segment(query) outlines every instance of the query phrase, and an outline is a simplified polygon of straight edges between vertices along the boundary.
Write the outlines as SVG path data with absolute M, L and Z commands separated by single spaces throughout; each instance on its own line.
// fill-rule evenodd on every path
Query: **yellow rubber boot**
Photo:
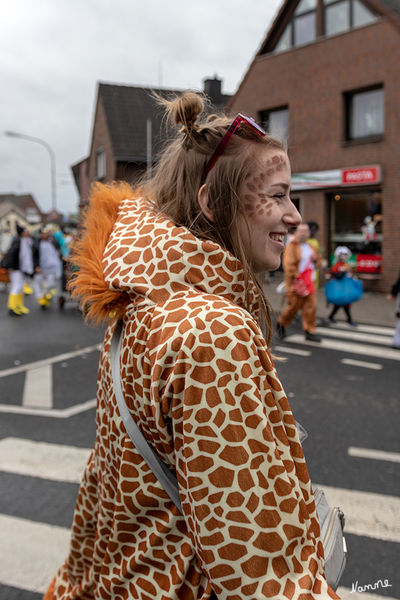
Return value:
M 20 312 L 22 314 L 29 314 L 30 310 L 26 307 L 24 306 L 23 301 L 23 294 L 21 293 L 16 295 L 17 299 L 17 308 Z
M 9 294 L 8 301 L 8 306 L 9 314 L 12 316 L 21 316 L 22 314 L 18 307 L 17 295 L 15 294 Z
M 28 283 L 24 283 L 23 292 L 26 295 L 31 295 L 33 293 L 33 289 L 32 288 Z

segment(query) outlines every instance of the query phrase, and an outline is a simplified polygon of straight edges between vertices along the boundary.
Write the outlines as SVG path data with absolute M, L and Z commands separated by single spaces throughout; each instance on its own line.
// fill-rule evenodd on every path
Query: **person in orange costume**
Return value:
M 82 236 L 75 246 L 71 259 L 78 269 L 72 283 L 75 295 L 81 298 L 88 317 L 108 324 L 101 353 L 97 389 L 96 440 L 82 479 L 73 520 L 70 550 L 45 596 L 46 600 L 120 600 L 124 598 L 168 600 L 220 600 L 276 598 L 325 600 L 338 598 L 325 578 L 323 544 L 311 483 L 294 418 L 269 350 L 272 336 L 269 308 L 257 276 L 279 267 L 287 231 L 302 221 L 290 198 L 291 169 L 285 147 L 241 113 L 234 119 L 221 115 L 206 118 L 203 97 L 189 92 L 163 102 L 171 121 L 179 130 L 156 166 L 153 177 L 134 190 L 125 185 L 94 186 Z M 116 324 L 121 322 L 123 334 L 119 368 L 127 409 L 161 459 L 177 476 L 182 513 L 173 503 L 132 442 L 122 421 L 112 383 L 109 346 Z
M 304 296 L 299 295 L 296 289 L 296 280 L 300 274 L 307 270 L 311 270 L 311 278 L 315 278 L 315 269 L 321 264 L 321 255 L 307 241 L 310 235 L 310 230 L 308 224 L 300 224 L 297 228 L 293 238 L 286 248 L 284 253 L 283 260 L 285 290 L 287 301 L 287 305 L 279 317 L 277 327 L 277 331 L 280 338 L 286 337 L 286 329 L 300 309 L 302 313 L 302 323 L 306 340 L 316 342 L 320 342 L 321 338 L 315 334 L 316 326 L 316 294 L 315 287 L 312 286 L 313 291 Z

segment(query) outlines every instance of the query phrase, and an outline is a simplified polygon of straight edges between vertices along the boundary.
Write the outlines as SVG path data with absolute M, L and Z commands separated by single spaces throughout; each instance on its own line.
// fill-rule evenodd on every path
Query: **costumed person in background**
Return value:
M 396 300 L 396 315 L 397 319 L 395 332 L 394 336 L 392 340 L 392 348 L 400 349 L 400 274 L 398 278 L 393 285 L 390 293 L 387 297 L 388 300 Z
M 355 301 L 350 296 L 346 302 L 347 297 L 346 294 L 347 286 L 349 283 L 348 278 L 353 276 L 353 270 L 352 265 L 348 262 L 352 254 L 351 250 L 345 246 L 338 246 L 334 251 L 335 261 L 330 270 L 331 277 L 336 280 L 335 285 L 339 292 L 337 299 L 334 298 L 330 299 L 329 292 L 329 285 L 326 286 L 326 291 L 328 291 L 327 300 L 334 305 L 328 318 L 331 323 L 336 323 L 336 319 L 334 318 L 339 309 L 342 308 L 345 312 L 348 324 L 354 327 L 357 326 L 351 315 L 351 303 Z M 343 289 L 343 294 L 339 293 L 341 289 Z
M 297 598 L 338 599 L 324 576 L 324 552 L 312 488 L 296 425 L 269 351 L 272 336 L 270 308 L 258 280 L 265 271 L 279 268 L 285 234 L 302 219 L 290 199 L 291 166 L 282 143 L 265 133 L 252 119 L 240 114 L 233 120 L 222 115 L 201 116 L 205 108 L 202 96 L 188 92 L 179 97 L 162 101 L 171 122 L 180 129 L 157 162 L 152 179 L 133 191 L 127 184 L 94 186 L 84 224 L 84 232 L 70 256 L 79 269 L 71 282 L 75 296 L 81 297 L 89 319 L 109 323 L 102 350 L 98 380 L 96 441 L 83 476 L 75 511 L 69 555 L 46 593 L 45 600 L 146 598 L 162 599 Z M 120 370 L 126 409 L 167 467 L 177 476 L 182 511 L 174 504 L 131 440 L 120 414 L 112 382 L 110 343 L 115 327 L 122 322 L 122 344 L 116 368 Z M 266 339 L 261 331 L 266 323 Z
M 302 313 L 302 323 L 306 341 L 320 342 L 321 338 L 316 333 L 316 293 L 314 281 L 316 268 L 321 264 L 321 255 L 306 241 L 310 236 L 310 230 L 308 224 L 302 224 L 297 227 L 292 240 L 286 247 L 283 257 L 284 280 L 287 305 L 279 317 L 277 325 L 277 333 L 280 338 L 286 337 L 286 329 L 300 309 Z
M 41 230 L 39 241 L 35 247 L 35 274 L 33 284 L 37 301 L 42 309 L 46 309 L 51 302 L 52 298 L 56 293 L 56 279 L 61 275 L 61 268 L 60 247 L 54 238 L 51 234 L 51 228 L 48 225 Z
M 319 230 L 319 226 L 317 222 L 311 220 L 308 224 L 310 231 L 310 235 L 307 241 L 321 257 L 320 267 L 324 269 L 327 267 L 327 262 L 325 258 L 322 258 L 323 254 L 323 250 L 318 239 L 316 237 Z M 319 276 L 320 274 L 319 269 L 315 269 L 315 279 L 314 283 L 317 291 L 319 287 Z
M 60 250 L 61 260 L 61 294 L 59 297 L 58 302 L 61 309 L 65 303 L 65 299 L 64 295 L 67 291 L 68 270 L 69 268 L 68 259 L 70 252 L 69 243 L 71 238 L 67 236 L 61 228 L 58 228 L 53 234 L 53 236 L 58 245 Z
M 10 316 L 21 316 L 30 312 L 28 308 L 24 306 L 24 297 L 23 290 L 26 279 L 32 277 L 34 270 L 34 263 L 32 245 L 32 240 L 28 231 L 17 223 L 16 228 L 17 235 L 13 240 L 1 263 L 3 267 L 9 270 L 10 286 L 8 301 L 8 310 Z

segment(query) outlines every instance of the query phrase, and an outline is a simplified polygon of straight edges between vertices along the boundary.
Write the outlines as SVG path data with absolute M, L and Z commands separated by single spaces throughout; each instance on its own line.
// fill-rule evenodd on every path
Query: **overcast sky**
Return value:
M 56 156 L 57 188 L 57 207 L 62 213 L 76 212 L 78 197 L 69 166 L 88 155 L 97 81 L 154 87 L 203 89 L 203 79 L 217 75 L 223 80 L 223 93 L 235 92 L 283 0 L 190 0 L 11 0 L 0 0 L 0 193 L 32 193 L 43 211 L 51 209 L 51 180 L 50 159 L 46 149 L 39 144 L 5 136 L 4 131 L 9 130 L 40 138 L 51 146 Z

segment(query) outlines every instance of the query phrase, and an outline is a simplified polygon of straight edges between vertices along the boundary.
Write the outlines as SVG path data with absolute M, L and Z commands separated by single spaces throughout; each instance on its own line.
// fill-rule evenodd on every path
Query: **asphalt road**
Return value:
M 63 312 L 54 306 L 47 311 L 37 310 L 31 300 L 32 314 L 17 319 L 8 317 L 5 310 L 6 294 L 0 293 L 0 488 L 0 600 L 38 600 L 65 554 L 81 471 L 94 440 L 96 376 L 98 357 L 104 330 L 86 327 L 75 306 L 67 304 Z M 273 354 L 286 360 L 277 360 L 277 368 L 296 418 L 307 430 L 310 437 L 303 443 L 312 480 L 324 487 L 330 503 L 342 505 L 347 517 L 348 565 L 342 581 L 343 597 L 364 600 L 400 597 L 399 553 L 400 531 L 400 498 L 399 381 L 400 353 L 390 348 L 391 328 L 373 328 L 361 325 L 355 331 L 340 325 L 334 328 L 321 329 L 324 339 L 322 345 L 306 343 L 294 325 L 285 342 L 275 341 Z M 373 592 L 353 590 L 369 586 L 376 588 Z

